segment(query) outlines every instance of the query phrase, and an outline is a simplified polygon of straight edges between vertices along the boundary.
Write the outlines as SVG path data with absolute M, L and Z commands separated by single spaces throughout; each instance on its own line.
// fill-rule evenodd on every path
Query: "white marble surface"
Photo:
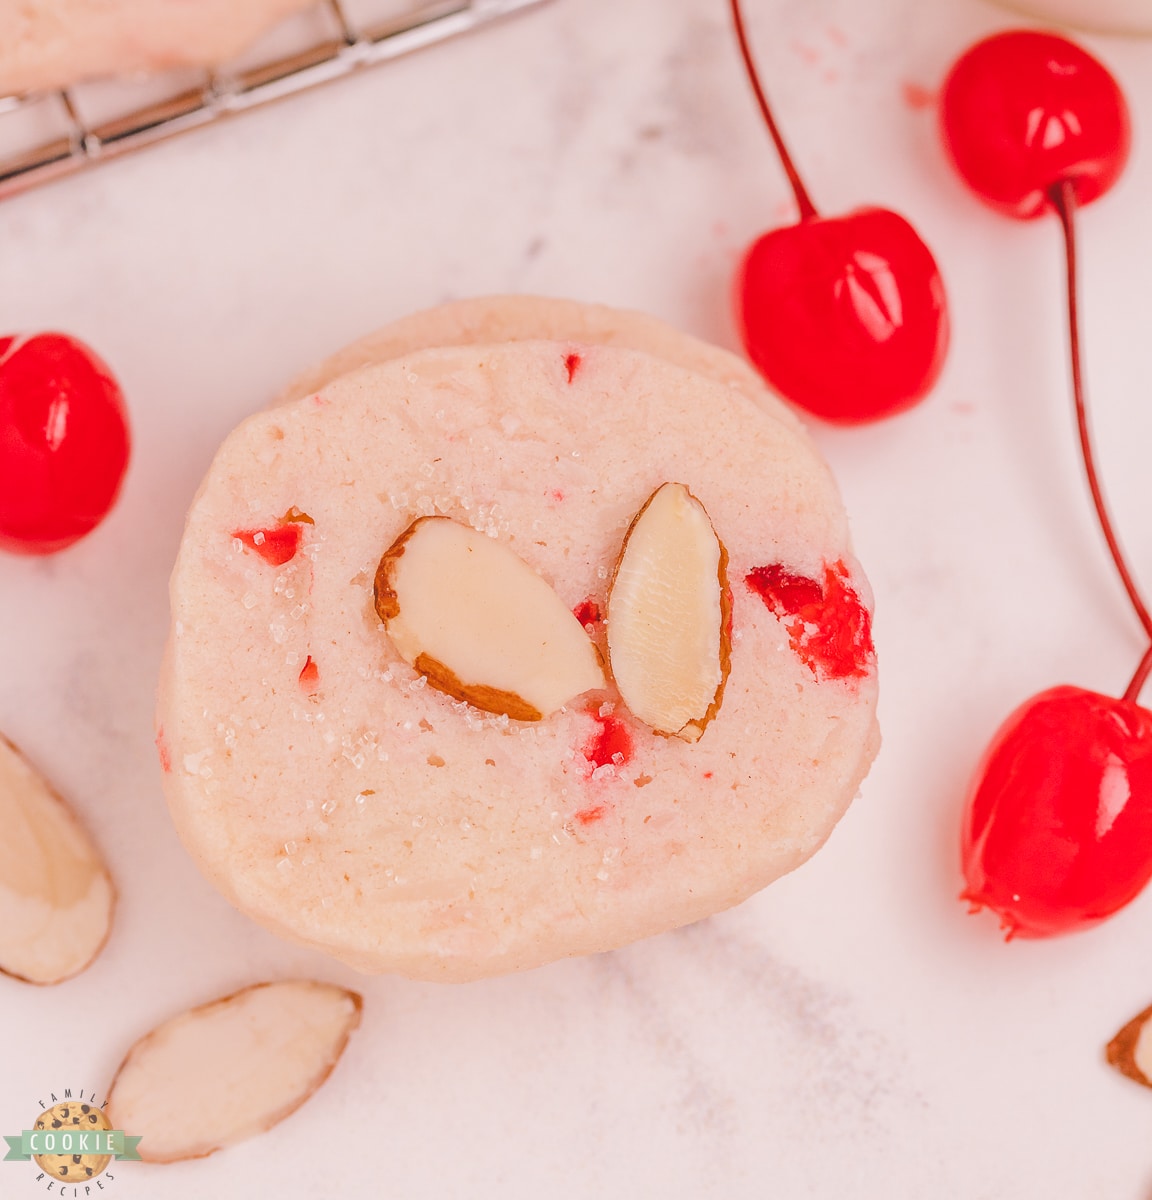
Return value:
M 1143 647 L 1093 526 L 1077 462 L 1065 380 L 1060 255 L 1055 222 L 1016 226 L 978 207 L 946 169 L 930 112 L 908 104 L 906 84 L 930 90 L 967 41 L 1014 19 L 981 0 L 766 0 L 748 5 L 757 50 L 815 199 L 830 212 L 877 200 L 908 214 L 939 254 L 956 328 L 949 364 L 931 400 L 901 419 L 863 430 L 816 430 L 840 478 L 877 599 L 885 747 L 856 805 L 816 860 L 732 913 L 617 953 L 480 984 L 451 987 L 366 978 L 276 940 L 230 909 L 184 856 L 162 806 L 151 728 L 154 680 L 166 624 L 165 582 L 187 503 L 220 438 L 301 367 L 378 323 L 450 296 L 534 290 L 647 309 L 697 334 L 732 344 L 727 295 L 735 255 L 754 234 L 790 215 L 789 198 L 740 73 L 721 0 L 558 0 L 498 28 L 0 206 L 0 330 L 63 328 L 90 340 L 119 372 L 132 406 L 137 449 L 121 505 L 95 536 L 55 560 L 0 560 L 0 726 L 45 767 L 98 834 L 122 887 L 120 916 L 103 957 L 80 979 L 46 991 L 0 979 L 0 1133 L 23 1129 L 50 1088 L 103 1088 L 130 1042 L 172 1012 L 259 978 L 306 974 L 353 984 L 365 993 L 365 1023 L 331 1081 L 303 1110 L 268 1135 L 206 1160 L 166 1168 L 121 1164 L 107 1193 L 135 1198 L 539 1197 L 955 1197 L 964 1200 L 1146 1200 L 1152 1193 L 1152 1098 L 1102 1064 L 1103 1043 L 1152 997 L 1152 893 L 1094 933 L 1044 944 L 1002 944 L 991 919 L 969 919 L 958 902 L 957 829 L 965 782 L 992 728 L 1025 695 L 1059 681 L 1122 689 Z M 1126 179 L 1082 221 L 1088 374 L 1108 489 L 1137 568 L 1152 586 L 1149 378 L 1152 43 L 1091 38 L 1132 97 L 1137 147 Z M 42 1195 L 29 1166 L 0 1164 L 0 1196 Z

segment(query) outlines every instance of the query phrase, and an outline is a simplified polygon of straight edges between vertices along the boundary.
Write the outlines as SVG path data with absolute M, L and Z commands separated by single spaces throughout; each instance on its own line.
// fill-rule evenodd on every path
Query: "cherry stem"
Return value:
M 749 80 L 784 170 L 787 176 L 798 206 L 801 220 L 806 220 L 817 217 L 818 213 L 800 177 L 774 118 L 751 54 L 740 6 L 739 0 L 731 0 L 731 8 L 737 39 Z
M 1125 559 L 1112 525 L 1098 476 L 1089 429 L 1082 374 L 1078 316 L 1075 223 L 1076 199 L 1073 182 L 1067 179 L 1051 186 L 1049 197 L 1060 219 L 1066 248 L 1068 313 L 1072 383 L 1081 452 L 1096 514 L 1110 553 L 1132 606 L 1147 636 L 1152 640 L 1152 618 Z M 1150 645 L 1125 693 L 1125 699 L 1134 701 L 1152 669 L 1152 645 Z
M 1140 663 L 1123 696 L 1124 701 L 1136 703 L 1140 693 L 1152 670 L 1152 645 L 1150 645 Z

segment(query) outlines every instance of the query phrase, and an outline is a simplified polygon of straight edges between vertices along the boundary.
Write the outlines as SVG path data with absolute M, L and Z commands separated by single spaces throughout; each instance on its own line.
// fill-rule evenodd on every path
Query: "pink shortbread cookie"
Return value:
M 768 389 L 758 374 L 737 355 L 685 333 L 648 314 L 564 299 L 527 295 L 507 295 L 456 300 L 400 319 L 350 344 L 292 381 L 277 400 L 283 404 L 317 391 L 338 377 L 365 366 L 380 363 L 423 349 L 524 340 L 546 340 L 616 346 L 638 350 L 741 390 L 769 413 L 796 429 L 801 425 L 792 410 Z
M 185 844 L 204 872 L 235 905 L 275 932 L 367 970 L 435 980 L 467 980 L 610 948 L 699 919 L 738 902 L 804 861 L 823 843 L 855 794 L 878 746 L 867 584 L 851 554 L 846 517 L 828 469 L 795 421 L 775 419 L 743 390 L 641 352 L 567 338 L 424 350 L 349 374 L 246 421 L 224 443 L 193 505 L 171 584 L 173 623 L 160 689 L 158 738 L 168 803 Z M 490 715 L 436 691 L 398 655 L 373 606 L 373 578 L 382 555 L 417 516 L 440 514 L 485 531 L 527 561 L 588 624 L 599 646 L 609 582 L 629 523 L 655 488 L 683 482 L 702 503 L 727 551 L 732 603 L 731 670 L 720 709 L 696 744 L 657 735 L 631 715 L 610 683 L 536 723 Z
M 311 6 L 315 0 L 135 0 L 0 0 L 0 96 L 60 88 L 92 78 L 129 76 L 191 66 L 211 66 L 227 61 L 284 17 Z

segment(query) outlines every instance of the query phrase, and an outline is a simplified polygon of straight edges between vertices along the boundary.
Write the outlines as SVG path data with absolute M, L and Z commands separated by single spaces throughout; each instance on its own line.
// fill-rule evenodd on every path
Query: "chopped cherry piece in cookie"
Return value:
M 238 539 L 248 548 L 254 551 L 270 565 L 281 566 L 292 560 L 298 551 L 301 540 L 301 531 L 298 523 L 290 523 L 271 528 L 233 531 L 232 536 Z
M 590 714 L 599 726 L 585 746 L 583 752 L 588 761 L 596 767 L 612 765 L 617 767 L 625 765 L 633 756 L 634 746 L 631 734 L 627 726 L 619 719 L 610 715 L 602 715 L 594 709 Z
M 818 678 L 837 679 L 862 677 L 868 674 L 874 660 L 874 648 L 871 631 L 871 615 L 850 583 L 848 571 L 842 561 L 825 567 L 823 583 L 795 573 L 780 563 L 754 568 L 745 578 L 746 584 L 784 624 L 793 650 Z
M 164 773 L 171 773 L 172 767 L 171 754 L 165 738 L 164 730 L 162 727 L 157 730 L 155 737 L 155 743 L 161 768 Z
M 23 339 L 0 338 L 0 548 L 17 554 L 46 555 L 64 549 L 92 531 L 108 513 L 118 496 L 130 454 L 130 438 L 123 396 L 109 368 L 83 343 L 62 334 L 46 333 Z
M 307 695 L 312 695 L 319 689 L 319 671 L 315 660 L 309 654 L 299 674 L 298 679 L 301 687 Z
M 586 630 L 590 626 L 599 625 L 603 619 L 602 611 L 599 604 L 595 598 L 588 597 L 577 605 L 573 610 L 575 617 Z

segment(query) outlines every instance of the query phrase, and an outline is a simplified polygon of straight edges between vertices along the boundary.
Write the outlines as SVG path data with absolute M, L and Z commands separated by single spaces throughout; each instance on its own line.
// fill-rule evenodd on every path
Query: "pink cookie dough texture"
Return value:
M 615 346 L 642 351 L 740 390 L 776 418 L 797 429 L 801 424 L 791 409 L 766 388 L 759 375 L 742 359 L 727 351 L 689 335 L 647 314 L 570 300 L 528 295 L 508 295 L 455 301 L 402 318 L 351 344 L 293 380 L 278 399 L 282 403 L 302 398 L 349 372 L 423 349 L 528 340 L 550 340 Z
M 0 0 L 0 96 L 55 89 L 93 78 L 136 75 L 189 66 L 212 66 L 234 57 L 279 20 L 311 6 L 316 0 L 65 0 Z
M 844 563 L 866 604 L 868 587 L 851 554 L 846 517 L 829 471 L 797 423 L 772 417 L 746 391 L 649 354 L 569 336 L 422 350 L 347 374 L 245 421 L 222 446 L 192 507 L 171 584 L 172 626 L 160 687 L 158 738 L 168 804 L 185 845 L 206 875 L 239 908 L 287 939 L 321 949 L 363 971 L 460 982 L 608 949 L 691 922 L 739 902 L 815 853 L 855 795 L 878 746 L 874 663 L 852 678 L 823 678 L 792 647 L 788 628 L 743 581 L 751 569 L 773 563 L 819 580 L 828 564 Z M 416 517 L 440 514 L 483 530 L 527 561 L 572 609 L 592 598 L 602 613 L 626 528 L 653 491 L 668 480 L 683 483 L 700 500 L 726 549 L 733 596 L 731 668 L 722 705 L 697 744 L 657 735 L 630 714 L 611 684 L 534 723 L 490 715 L 437 691 L 399 657 L 373 607 L 373 577 L 383 554 Z M 274 530 L 293 507 L 315 523 L 297 523 L 299 550 L 288 562 L 260 554 L 252 530 Z M 626 761 L 597 765 L 590 754 L 608 712 L 626 727 L 633 747 Z

